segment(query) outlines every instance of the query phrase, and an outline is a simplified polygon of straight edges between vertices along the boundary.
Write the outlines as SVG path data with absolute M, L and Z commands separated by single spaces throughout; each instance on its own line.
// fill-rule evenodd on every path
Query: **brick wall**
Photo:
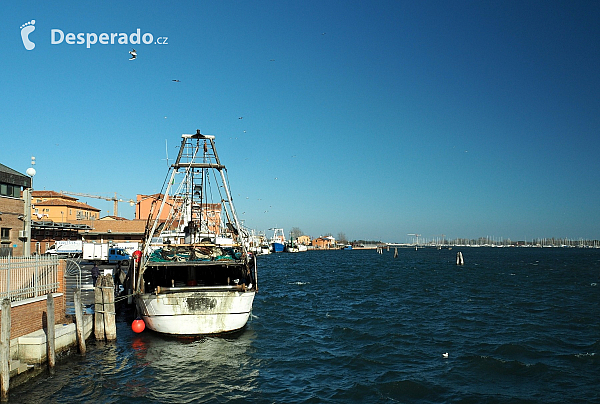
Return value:
M 10 337 L 11 339 L 19 337 L 47 327 L 47 300 L 43 299 L 42 301 L 11 307 L 11 328 Z M 66 323 L 65 309 L 66 311 L 66 284 L 64 275 L 66 266 L 65 260 L 60 260 L 58 271 L 59 288 L 57 292 L 62 293 L 62 295 L 54 298 L 54 306 L 55 324 Z
M 12 256 L 19 256 L 23 254 L 24 241 L 18 239 L 19 231 L 24 229 L 24 221 L 18 218 L 23 216 L 24 212 L 24 201 L 20 199 L 0 196 L 0 212 L 3 212 L 0 216 L 0 227 L 10 229 L 10 238 L 0 240 L 2 246 L 12 249 Z

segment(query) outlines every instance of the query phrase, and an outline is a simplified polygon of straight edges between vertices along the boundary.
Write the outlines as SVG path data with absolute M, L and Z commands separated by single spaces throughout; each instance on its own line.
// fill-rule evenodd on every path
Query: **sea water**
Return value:
M 109 343 L 94 342 L 90 337 L 86 357 L 76 354 L 60 359 L 53 373 L 46 372 L 10 391 L 9 402 L 38 403 L 348 403 L 586 403 L 600 401 L 600 249 L 526 248 L 457 248 L 451 249 L 399 249 L 395 259 L 393 248 L 379 255 L 375 250 L 325 251 L 274 254 L 259 257 L 258 291 L 251 320 L 242 332 L 222 337 L 175 339 L 147 331 L 137 335 L 130 330 L 133 313 L 125 311 L 117 317 L 117 342 Z M 456 252 L 462 252 L 465 265 L 456 266 Z

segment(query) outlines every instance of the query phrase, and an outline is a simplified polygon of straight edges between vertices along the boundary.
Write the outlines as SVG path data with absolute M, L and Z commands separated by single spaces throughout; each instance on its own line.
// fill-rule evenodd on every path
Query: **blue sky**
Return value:
M 0 109 L 1 163 L 24 173 L 36 156 L 34 188 L 134 199 L 136 195 L 159 192 L 166 174 L 166 154 L 173 158 L 182 133 L 202 132 L 215 135 L 221 160 L 227 165 L 235 206 L 248 227 L 266 232 L 273 227 L 298 227 L 311 236 L 343 233 L 350 239 L 378 239 L 391 242 L 411 241 L 410 232 L 425 237 L 500 237 L 520 240 L 541 237 L 597 238 L 600 215 L 600 3 L 591 1 L 372 1 L 288 1 L 80 2 L 4 2 L 0 22 Z M 60 29 L 64 33 L 134 33 L 138 28 L 155 39 L 168 37 L 167 44 L 51 44 L 51 30 Z M 36 48 L 26 50 L 19 27 L 33 19 L 35 28 L 28 36 Z M 112 202 L 81 198 L 106 214 L 114 208 Z M 121 202 L 119 215 L 133 219 L 133 208 Z M 132 46 L 139 52 L 136 60 L 128 61 Z

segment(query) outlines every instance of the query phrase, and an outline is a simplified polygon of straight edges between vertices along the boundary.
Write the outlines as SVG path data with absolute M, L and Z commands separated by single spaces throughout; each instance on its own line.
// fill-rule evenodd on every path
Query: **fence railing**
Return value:
M 59 287 L 58 272 L 59 261 L 57 257 L 45 257 L 36 256 L 32 257 L 6 257 L 0 258 L 0 299 L 8 298 L 13 302 L 47 295 L 49 293 L 57 291 Z

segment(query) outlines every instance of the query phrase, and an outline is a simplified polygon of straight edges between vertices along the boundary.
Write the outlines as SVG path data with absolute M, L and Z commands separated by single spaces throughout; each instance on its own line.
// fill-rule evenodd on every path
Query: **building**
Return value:
M 192 215 L 195 220 L 198 215 L 202 214 L 202 219 L 203 227 L 200 231 L 207 231 L 219 235 L 221 231 L 222 222 L 221 217 L 222 206 L 219 204 L 208 203 L 199 205 L 196 202 L 192 208 Z M 145 221 L 150 217 L 155 218 L 159 211 L 161 198 L 163 198 L 163 194 L 145 195 L 139 195 L 138 193 L 137 197 L 135 217 L 137 219 Z M 168 218 L 171 209 L 178 210 L 186 209 L 181 200 L 167 198 L 165 205 L 160 213 L 160 221 L 165 222 Z M 178 223 L 170 223 L 171 228 L 180 224 Z
M 100 209 L 95 208 L 83 202 L 79 202 L 77 198 L 53 191 L 32 191 L 32 220 L 49 220 L 53 222 L 68 223 L 74 223 L 84 220 L 99 220 Z
M 157 214 L 160 207 L 160 202 L 163 197 L 163 194 L 143 195 L 138 194 L 136 198 L 136 202 L 135 219 L 145 220 L 149 218 L 152 213 L 152 218 L 155 218 Z M 164 221 L 167 219 L 169 211 L 174 206 L 174 202 L 173 202 L 167 198 L 167 201 L 161 213 L 160 220 Z
M 23 235 L 24 227 L 24 215 L 25 203 L 21 196 L 23 189 L 31 187 L 31 178 L 12 169 L 4 165 L 0 164 L 0 256 L 21 256 L 24 252 L 25 238 L 18 236 Z
M 32 191 L 31 215 L 32 219 L 31 226 L 31 252 L 35 254 L 42 254 L 58 240 L 81 240 L 81 233 L 92 228 L 94 222 L 99 220 L 99 214 L 100 210 L 85 203 L 79 202 L 77 198 L 53 191 Z
M 90 223 L 91 228 L 79 233 L 85 242 L 103 242 L 118 243 L 131 242 L 138 243 L 142 242 L 145 232 L 146 220 L 101 220 Z
M 308 246 L 311 245 L 311 239 L 309 236 L 303 235 L 301 236 L 299 236 L 296 241 L 298 245 L 299 244 Z
M 325 236 L 327 237 L 319 237 L 315 239 L 313 239 L 312 244 L 315 249 L 331 249 L 335 248 L 336 245 L 335 238 L 334 238 L 330 236 Z

